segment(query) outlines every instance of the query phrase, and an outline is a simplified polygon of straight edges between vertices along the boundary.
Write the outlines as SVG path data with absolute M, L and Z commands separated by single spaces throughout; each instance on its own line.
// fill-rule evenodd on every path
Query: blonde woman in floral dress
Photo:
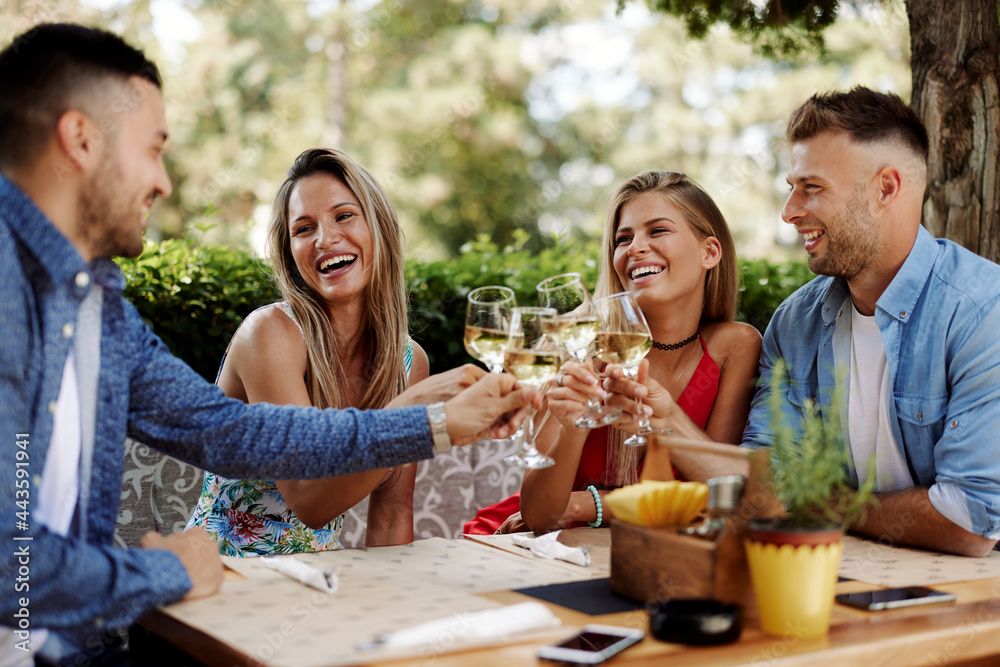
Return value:
M 216 382 L 227 395 L 249 403 L 264 402 L 325 407 L 370 409 L 384 407 L 407 387 L 428 376 L 428 360 L 422 349 L 409 338 L 401 234 L 391 202 L 371 174 L 340 151 L 320 148 L 304 151 L 296 160 L 276 198 L 268 235 L 269 253 L 285 301 L 260 308 L 245 319 L 228 350 Z M 343 513 L 370 495 L 366 541 L 368 546 L 408 543 L 413 539 L 412 501 L 415 465 L 315 480 L 232 480 L 206 473 L 201 499 L 188 525 L 203 525 L 226 555 L 262 555 L 338 549 Z

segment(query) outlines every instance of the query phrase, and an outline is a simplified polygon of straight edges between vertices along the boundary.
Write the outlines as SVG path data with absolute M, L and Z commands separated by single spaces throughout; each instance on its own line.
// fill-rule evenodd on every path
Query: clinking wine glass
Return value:
M 512 311 L 516 305 L 515 294 L 510 288 L 502 286 L 484 286 L 473 290 L 468 294 L 464 336 L 464 346 L 469 355 L 482 363 L 491 373 L 502 373 L 504 369 L 504 355 L 510 341 L 509 334 Z M 492 441 L 502 445 L 512 444 L 517 438 L 520 431 L 509 438 Z M 490 443 L 490 438 L 484 438 L 480 443 Z
M 509 342 L 509 333 L 512 311 L 516 304 L 514 292 L 509 288 L 502 286 L 485 286 L 473 290 L 468 294 L 464 336 L 464 346 L 469 355 L 482 363 L 493 373 L 503 373 L 504 355 Z
M 536 286 L 540 306 L 554 308 L 558 314 L 554 326 L 554 332 L 559 343 L 578 363 L 586 364 L 590 347 L 594 340 L 598 327 L 598 318 L 588 291 L 579 273 L 573 272 L 547 278 Z M 597 398 L 589 397 L 586 409 L 574 422 L 579 428 L 591 428 L 612 423 L 621 415 L 621 410 L 616 408 L 602 412 L 601 402 Z
M 597 358 L 603 362 L 616 364 L 622 367 L 627 377 L 634 381 L 637 377 L 639 364 L 651 349 L 652 343 L 650 331 L 643 315 L 631 292 L 621 292 L 609 296 L 596 299 L 594 303 L 599 317 L 599 330 L 596 336 Z M 647 444 L 647 435 L 654 432 L 649 421 L 644 412 L 641 400 L 637 399 L 638 417 L 638 431 L 623 442 L 627 446 L 641 446 Z
M 522 384 L 530 386 L 540 392 L 558 372 L 561 365 L 561 352 L 550 334 L 557 311 L 551 308 L 519 307 L 513 309 L 510 327 L 510 346 L 506 349 L 504 367 Z M 535 446 L 534 417 L 534 408 L 529 406 L 529 413 L 524 423 L 525 435 L 519 452 L 504 459 L 505 463 L 532 469 L 549 467 L 555 463 L 553 459 L 540 453 Z

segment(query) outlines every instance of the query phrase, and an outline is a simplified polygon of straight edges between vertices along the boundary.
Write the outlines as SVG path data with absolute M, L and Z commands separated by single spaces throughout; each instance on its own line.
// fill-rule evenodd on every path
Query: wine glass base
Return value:
M 623 444 L 630 447 L 638 447 L 647 445 L 648 441 L 646 437 L 642 435 L 635 434 L 625 440 Z
M 614 408 L 604 412 L 600 418 L 600 425 L 609 425 L 614 423 L 620 419 L 622 415 L 622 409 Z
M 579 428 L 596 428 L 612 424 L 620 419 L 622 413 L 621 409 L 615 408 L 609 408 L 607 409 L 599 409 L 595 412 L 586 412 L 575 420 L 573 424 Z
M 522 452 L 503 458 L 504 463 L 528 469 L 537 469 L 549 467 L 556 463 L 553 458 L 543 455 L 537 452 Z

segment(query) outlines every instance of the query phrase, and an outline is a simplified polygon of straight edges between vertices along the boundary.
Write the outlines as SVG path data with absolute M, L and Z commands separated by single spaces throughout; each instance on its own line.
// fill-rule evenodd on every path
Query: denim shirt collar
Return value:
M 125 281 L 123 274 L 111 260 L 99 257 L 87 264 L 76 248 L 19 187 L 4 177 L 0 175 L 0 210 L 9 210 L 12 214 L 11 219 L 25 222 L 9 226 L 11 231 L 35 257 L 37 262 L 49 275 L 53 284 L 64 284 L 75 279 L 76 275 L 82 272 L 88 273 L 103 288 L 119 292 L 124 289 Z
M 911 250 L 897 274 L 875 304 L 888 315 L 901 323 L 907 322 L 914 311 L 917 303 L 923 293 L 940 248 L 938 244 L 928 231 L 921 225 L 918 229 L 917 237 Z
M 939 251 L 939 246 L 929 232 L 921 224 L 915 242 L 902 266 L 876 303 L 876 307 L 882 310 L 890 317 L 903 323 L 907 321 L 923 291 Z M 822 316 L 825 326 L 834 325 L 844 300 L 850 297 L 846 281 L 842 278 L 834 278 L 831 282 L 822 300 Z
M 838 315 L 844 302 L 849 296 L 849 292 L 846 281 L 842 278 L 833 278 L 822 300 L 822 318 L 825 326 L 830 326 L 836 323 Z

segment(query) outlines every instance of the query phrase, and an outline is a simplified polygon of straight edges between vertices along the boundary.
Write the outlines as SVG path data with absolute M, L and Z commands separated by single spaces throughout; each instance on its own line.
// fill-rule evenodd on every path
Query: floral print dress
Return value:
M 187 528 L 202 525 L 219 546 L 220 554 L 231 556 L 257 556 L 334 550 L 342 548 L 339 541 L 344 515 L 339 516 L 321 529 L 310 529 L 302 523 L 286 505 L 285 501 L 273 480 L 233 480 L 206 471 L 201 495 Z M 408 340 L 404 360 L 405 370 L 408 376 L 412 364 L 413 344 Z M 298 325 L 288 304 L 281 301 L 263 308 L 277 307 Z

